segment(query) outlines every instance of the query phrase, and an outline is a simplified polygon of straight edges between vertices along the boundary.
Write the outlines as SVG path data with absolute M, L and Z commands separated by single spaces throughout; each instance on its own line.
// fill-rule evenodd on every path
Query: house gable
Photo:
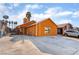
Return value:
M 45 24 L 47 24 L 51 23 L 52 25 L 57 27 L 57 26 L 50 18 L 46 18 L 48 19 L 45 19 L 42 21 L 36 24 L 41 24 L 47 22 L 49 22 Z

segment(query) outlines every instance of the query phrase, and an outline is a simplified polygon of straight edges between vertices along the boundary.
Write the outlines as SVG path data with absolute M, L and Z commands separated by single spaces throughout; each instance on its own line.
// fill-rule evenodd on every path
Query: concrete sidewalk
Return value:
M 20 40 L 16 42 L 11 41 L 12 38 L 13 40 L 13 37 L 9 37 L 5 36 L 7 37 L 2 37 L 0 40 L 0 55 L 48 55 L 48 53 L 44 53 L 39 50 L 30 40 L 25 40 L 23 43 L 22 40 Z

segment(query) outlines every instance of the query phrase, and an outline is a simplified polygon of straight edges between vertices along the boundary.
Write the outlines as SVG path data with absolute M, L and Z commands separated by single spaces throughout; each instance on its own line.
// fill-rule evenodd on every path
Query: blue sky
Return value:
M 0 19 L 2 19 L 2 16 L 5 15 L 9 15 L 9 19 L 7 20 L 13 21 L 11 20 L 16 21 L 18 22 L 18 26 L 20 23 L 21 25 L 23 21 L 23 17 L 24 18 L 27 11 L 30 11 L 32 15 L 31 20 L 33 20 L 37 21 L 37 22 L 42 20 L 46 18 L 50 18 L 57 24 L 66 23 L 70 23 L 75 26 L 78 26 L 79 28 L 79 4 L 75 3 L 69 3 L 71 4 L 67 3 L 7 3 L 3 4 L 0 4 Z

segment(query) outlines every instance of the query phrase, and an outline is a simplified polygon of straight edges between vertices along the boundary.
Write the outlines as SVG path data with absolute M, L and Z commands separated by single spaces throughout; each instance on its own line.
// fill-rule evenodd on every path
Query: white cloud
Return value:
M 79 11 L 75 11 L 75 12 L 62 9 L 64 8 L 58 7 L 52 7 L 54 8 L 49 8 L 43 13 L 50 15 L 52 16 L 50 17 L 56 17 L 56 18 L 60 17 L 69 16 L 70 15 L 72 17 L 79 17 Z
M 43 19 L 47 18 L 51 18 L 51 15 L 49 14 L 32 14 L 32 18 L 30 19 L 37 21 L 37 22 L 42 20 Z
M 57 17 L 64 16 L 68 16 L 73 14 L 73 12 L 69 11 L 62 11 L 64 12 L 60 12 L 56 14 Z
M 23 18 L 25 17 L 26 12 L 30 10 L 31 9 L 38 9 L 42 7 L 42 5 L 34 4 L 33 5 L 30 4 L 26 5 L 25 9 L 18 15 L 19 20 L 20 19 L 22 19 L 23 22 Z M 40 19 L 43 18 L 43 14 L 39 14 L 34 13 L 34 15 L 33 13 L 31 19 L 34 20 Z M 38 16 L 40 15 L 40 17 Z
M 51 18 L 56 17 L 56 16 L 58 13 L 59 12 L 63 9 L 59 7 L 55 7 L 53 8 L 49 8 L 42 13 L 38 14 L 40 13 L 32 13 L 31 21 L 32 20 L 34 20 L 38 22 L 39 21 L 46 18 Z M 23 19 L 25 16 L 26 12 L 30 10 L 31 9 L 37 9 L 43 6 L 37 4 L 29 5 L 31 4 L 27 5 L 26 4 L 26 8 L 23 8 L 25 9 L 18 14 L 16 15 L 10 15 L 10 19 L 16 21 L 20 22 L 18 23 L 21 24 L 22 24 L 23 20 Z M 62 12 L 62 15 L 66 16 L 63 14 L 71 14 L 71 12 L 67 12 L 69 11 L 65 12 Z M 71 20 L 67 21 L 69 20 L 63 20 L 65 21 L 61 21 L 61 23 L 66 22 L 71 22 Z M 14 6 L 19 6 L 17 5 L 16 5 Z M 8 11 L 9 11 L 9 10 L 8 9 Z
M 31 15 L 33 15 L 32 18 L 33 19 L 37 21 L 37 22 L 41 20 L 42 19 L 48 18 L 52 18 L 55 17 L 56 18 L 60 16 L 65 16 L 72 15 L 74 13 L 70 11 L 62 11 L 62 8 L 58 7 L 54 7 L 52 8 L 48 8 L 48 9 L 43 12 L 45 13 L 35 14 L 37 13 L 33 14 Z M 66 23 L 70 22 L 71 24 L 71 20 L 64 20 L 59 23 Z
M 32 18 L 30 19 L 33 19 L 37 21 L 37 22 L 41 20 L 46 18 L 50 18 L 54 17 L 61 8 L 60 7 L 57 7 L 53 8 L 49 8 L 42 13 L 38 14 L 39 13 L 35 14 L 37 13 L 33 14 L 32 13 Z
M 26 13 L 27 11 L 28 13 L 28 9 L 26 8 L 18 14 L 13 16 L 13 17 L 15 20 L 16 21 L 20 22 L 17 24 L 22 24 L 23 22 L 23 18 L 25 17 Z
M 8 7 L 11 11 L 13 8 L 12 5 Z
M 43 13 L 48 14 L 52 16 L 57 16 L 55 15 L 63 9 L 60 7 L 52 7 L 54 8 L 49 8 Z
M 42 7 L 39 5 L 34 5 L 33 4 L 32 9 L 36 9 Z
M 9 17 L 8 21 L 16 21 L 17 18 L 14 16 L 17 16 L 11 13 L 13 13 L 13 9 L 11 8 L 13 8 L 11 4 L 11 7 L 6 7 L 5 4 L 0 4 L 0 19 L 2 20 L 3 19 L 3 15 L 8 15 Z M 11 9 L 12 9 L 12 10 L 11 11 Z
M 60 21 L 59 24 L 68 23 L 72 23 L 72 20 L 66 19 L 64 19 Z
M 74 12 L 72 17 L 79 17 L 79 11 L 75 11 L 77 12 Z
M 12 7 L 13 8 L 12 4 L 10 7 L 6 7 L 5 4 L 0 4 L 0 19 L 3 19 L 3 15 L 8 15 L 9 17 L 9 19 L 7 20 L 14 21 L 15 19 L 15 15 L 11 14 L 13 13 L 13 11 Z M 12 9 L 12 10 L 11 10 L 11 9 Z
M 12 19 L 15 19 L 15 21 L 17 21 L 20 22 L 18 24 L 22 24 L 23 21 L 23 19 L 25 16 L 27 11 L 28 12 L 29 11 L 29 8 L 35 9 L 34 8 L 38 8 L 38 6 L 37 5 L 34 5 L 33 6 L 29 4 L 29 5 L 26 5 L 26 7 L 24 8 L 24 10 L 19 13 L 19 14 L 16 15 L 13 15 L 11 16 Z M 39 14 L 37 15 L 37 14 L 34 14 L 35 15 L 35 18 L 32 17 L 32 19 L 35 19 L 36 17 L 38 17 Z M 36 15 L 37 15 L 37 16 Z M 42 15 L 41 16 L 42 16 Z
M 0 13 L 2 14 L 6 11 L 6 7 L 2 4 L 0 4 Z
M 42 5 L 34 4 L 33 5 L 29 4 L 25 6 L 27 7 L 25 8 L 30 9 L 38 9 L 42 8 Z
M 14 6 L 15 7 L 19 6 L 19 3 L 15 3 L 13 4 Z
M 55 13 L 58 11 L 54 8 L 49 8 L 44 12 L 48 14 Z
M 57 17 L 56 15 L 60 16 L 64 15 L 62 16 L 66 16 L 73 13 L 69 11 L 66 11 L 62 12 L 62 8 L 58 7 L 52 7 L 54 8 L 49 8 L 44 11 L 45 12 L 38 14 L 40 13 L 32 13 L 31 21 L 32 20 L 36 20 L 37 22 L 41 20 L 46 18 L 50 18 Z M 0 12 L 2 12 L 2 15 L 4 11 L 4 14 L 9 14 L 10 16 L 10 17 L 9 21 L 11 18 L 11 20 L 18 21 L 20 25 L 21 23 L 22 25 L 23 19 L 25 16 L 26 12 L 30 10 L 31 9 L 40 9 L 38 8 L 42 9 L 44 7 L 42 5 L 36 4 L 32 4 L 34 5 L 29 4 L 27 5 L 26 3 L 26 6 L 23 11 L 22 10 L 19 14 L 15 15 L 10 15 L 10 12 L 4 5 L 0 5 Z M 64 20 L 59 23 L 67 22 L 65 23 L 70 22 L 71 22 L 71 20 Z M 15 7 L 19 5 L 20 4 L 14 4 Z M 12 6 L 12 8 L 13 8 L 13 7 Z M 60 11 L 61 11 L 61 12 L 60 13 Z M 11 11 L 11 13 L 12 13 L 12 12 Z
M 15 8 L 19 6 L 21 4 L 19 3 L 11 3 L 13 4 L 9 4 L 11 5 L 7 7 L 9 9 L 13 11 L 14 9 Z
M 2 19 L 3 15 L 9 15 L 10 13 L 10 12 L 7 7 L 3 4 L 0 4 L 0 19 Z
M 29 5 L 26 5 L 27 10 L 28 9 L 31 8 L 31 7 L 30 3 Z
M 59 7 L 52 7 L 54 8 L 49 8 L 44 12 L 49 14 L 51 13 L 54 14 L 52 13 L 57 13 L 59 11 L 63 9 Z

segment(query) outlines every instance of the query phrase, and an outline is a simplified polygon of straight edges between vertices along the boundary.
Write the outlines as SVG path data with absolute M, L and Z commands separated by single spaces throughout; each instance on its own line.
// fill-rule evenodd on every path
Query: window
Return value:
M 50 31 L 50 27 L 45 27 L 45 33 L 49 33 Z

